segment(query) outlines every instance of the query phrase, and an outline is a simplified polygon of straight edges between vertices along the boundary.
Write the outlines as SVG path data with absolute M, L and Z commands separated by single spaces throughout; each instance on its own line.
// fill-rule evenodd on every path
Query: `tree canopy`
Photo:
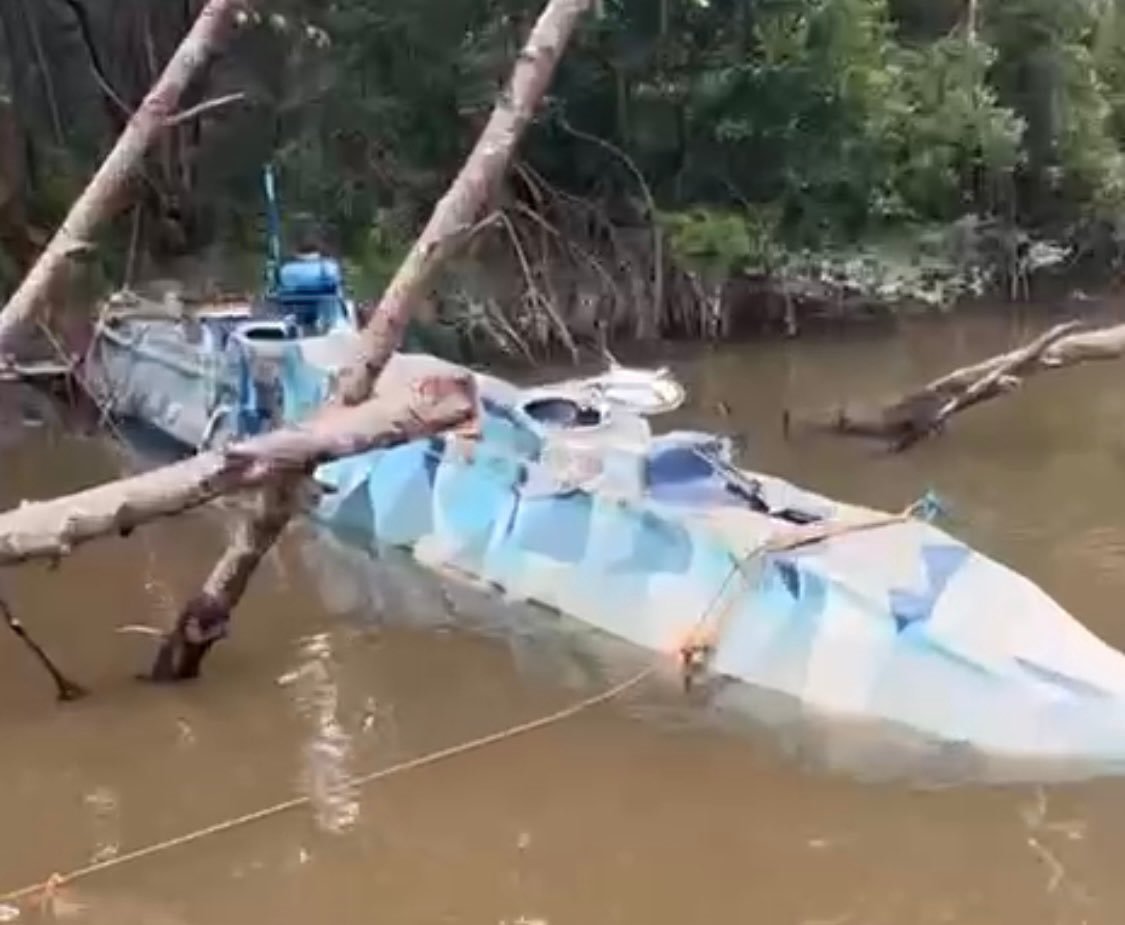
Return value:
M 688 274 L 689 288 L 706 303 L 709 281 L 738 272 L 771 272 L 786 262 L 872 240 L 901 240 L 907 228 L 923 244 L 934 230 L 993 223 L 1073 245 L 1078 253 L 1115 267 L 1125 192 L 1125 0 L 603 0 L 568 54 L 498 207 L 496 229 L 523 278 L 515 311 L 496 295 L 463 297 L 456 308 L 520 349 L 536 337 L 528 318 L 557 334 L 591 310 L 584 300 L 637 301 L 629 285 L 653 285 L 652 223 Z M 265 0 L 246 16 L 233 49 L 213 67 L 190 101 L 241 90 L 245 100 L 186 123 L 153 155 L 139 190 L 147 224 L 146 242 L 157 255 L 193 254 L 213 244 L 254 248 L 260 232 L 259 170 L 267 159 L 277 163 L 289 223 L 316 222 L 350 260 L 360 284 L 376 290 L 458 166 L 479 128 L 539 7 L 537 0 Z M 111 141 L 123 115 L 135 106 L 198 8 L 194 0 L 16 0 L 0 5 L 0 77 L 7 102 L 0 128 L 0 241 L 7 266 L 21 261 L 27 228 L 49 222 Z M 538 264 L 554 252 L 594 282 L 563 299 Z M 689 326 L 672 305 L 636 322 L 638 334 Z M 560 301 L 570 305 L 564 320 L 551 315 Z

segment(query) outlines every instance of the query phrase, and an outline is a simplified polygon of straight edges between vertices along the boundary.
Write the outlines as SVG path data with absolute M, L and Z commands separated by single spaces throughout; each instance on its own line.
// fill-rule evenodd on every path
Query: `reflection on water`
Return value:
M 369 923 L 665 923 L 751 921 L 775 925 L 1117 925 L 1125 915 L 1123 779 L 1059 786 L 912 788 L 894 777 L 909 745 L 794 721 L 791 705 L 756 701 L 766 733 L 695 712 L 670 679 L 558 726 L 360 790 L 347 787 L 347 778 L 544 715 L 629 675 L 640 657 L 550 613 L 497 602 L 479 587 L 425 577 L 391 551 L 347 551 L 305 527 L 295 528 L 260 575 L 202 684 L 155 691 L 130 679 L 151 655 L 152 638 L 117 632 L 122 625 L 160 625 L 205 575 L 225 534 L 221 516 L 207 512 L 84 549 L 55 573 L 33 566 L 4 574 L 5 591 L 43 642 L 96 696 L 65 709 L 52 702 L 50 685 L 16 642 L 0 634 L 0 891 L 307 793 L 311 806 L 114 869 L 66 887 L 53 902 L 54 916 L 78 923 Z M 1091 365 L 1032 380 L 1021 392 L 960 416 L 946 436 L 899 458 L 834 440 L 782 441 L 779 410 L 825 408 L 844 397 L 875 398 L 1028 336 L 1004 321 L 965 319 L 914 325 L 902 337 L 761 345 L 665 358 L 684 376 L 694 398 L 668 425 L 735 430 L 746 438 L 750 463 L 828 494 L 896 510 L 931 486 L 951 505 L 955 532 L 1035 579 L 1108 641 L 1125 645 L 1125 493 L 1119 491 L 1125 458 L 1125 399 L 1118 364 Z M 122 464 L 119 453 L 50 426 L 0 426 L 0 503 L 47 495 L 108 477 Z M 926 765 L 938 780 L 980 775 L 972 757 L 953 751 Z M 863 767 L 862 777 L 824 770 Z
M 331 635 L 319 633 L 302 640 L 300 648 L 301 664 L 282 680 L 293 688 L 296 704 L 309 726 L 308 737 L 303 746 L 304 763 L 301 788 L 311 798 L 318 824 L 325 830 L 339 834 L 352 827 L 359 817 L 359 805 L 354 787 L 348 781 L 354 774 L 351 767 L 351 737 L 343 730 L 338 715 L 338 691 L 334 677 L 337 670 L 333 656 Z

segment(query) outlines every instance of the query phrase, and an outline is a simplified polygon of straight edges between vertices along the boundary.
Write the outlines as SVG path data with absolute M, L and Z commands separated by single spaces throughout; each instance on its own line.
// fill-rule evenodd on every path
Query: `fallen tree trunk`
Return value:
M 0 314 L 0 357 L 13 352 L 17 336 L 42 308 L 52 288 L 73 257 L 90 249 L 93 237 L 99 225 L 112 215 L 131 175 L 137 170 L 153 141 L 166 128 L 185 89 L 221 42 L 234 21 L 235 11 L 247 5 L 247 0 L 209 0 L 159 79 L 130 119 L 118 141 L 21 284 Z
M 455 377 L 404 379 L 387 392 L 354 407 L 329 409 L 305 426 L 291 428 L 240 442 L 223 451 L 206 452 L 172 465 L 48 501 L 27 502 L 0 515 L 0 567 L 38 559 L 59 560 L 84 543 L 111 534 L 127 534 L 144 523 L 192 510 L 224 495 L 256 489 L 277 482 L 280 474 L 298 474 L 303 481 L 308 467 L 376 448 L 386 447 L 472 423 L 477 405 L 471 374 Z M 411 398 L 412 391 L 425 397 Z
M 1054 327 L 1025 346 L 955 370 L 896 400 L 883 405 L 863 408 L 841 408 L 829 414 L 799 421 L 798 426 L 840 435 L 885 440 L 896 453 L 906 450 L 942 428 L 948 419 L 960 411 L 1016 390 L 1028 376 L 1089 361 L 1125 358 L 1125 324 L 1089 331 L 1077 331 L 1078 322 L 1069 322 Z M 787 432 L 793 427 L 787 411 L 784 423 Z

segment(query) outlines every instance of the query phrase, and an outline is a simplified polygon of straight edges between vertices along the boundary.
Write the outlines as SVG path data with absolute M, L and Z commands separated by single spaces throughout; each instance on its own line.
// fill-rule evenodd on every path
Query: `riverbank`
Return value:
M 1071 258 L 1078 248 L 1036 241 L 1024 247 L 1017 271 L 1004 258 L 995 226 L 968 224 L 875 239 L 846 248 L 798 252 L 775 248 L 767 270 L 748 262 L 715 263 L 719 240 L 690 249 L 681 233 L 664 235 L 659 246 L 661 273 L 655 261 L 658 229 L 648 226 L 616 228 L 611 247 L 605 240 L 542 239 L 529 219 L 515 215 L 498 228 L 483 230 L 442 273 L 408 329 L 405 347 L 468 363 L 487 363 L 525 369 L 544 361 L 600 355 L 603 347 L 622 355 L 657 352 L 671 344 L 853 336 L 854 331 L 891 330 L 904 318 L 1053 309 L 1068 317 L 1083 318 L 1114 298 L 1117 290 L 1109 263 Z M 262 253 L 217 245 L 199 253 L 158 263 L 138 258 L 131 286 L 157 299 L 170 290 L 201 297 L 258 290 L 262 281 Z M 396 254 L 384 241 L 377 253 L 344 255 L 348 284 L 362 311 L 371 310 L 386 283 Z M 56 323 L 75 329 L 90 317 L 88 305 L 76 299 L 55 317 Z M 82 337 L 69 329 L 65 341 L 81 346 Z M 101 289 L 108 292 L 108 273 L 103 273 Z

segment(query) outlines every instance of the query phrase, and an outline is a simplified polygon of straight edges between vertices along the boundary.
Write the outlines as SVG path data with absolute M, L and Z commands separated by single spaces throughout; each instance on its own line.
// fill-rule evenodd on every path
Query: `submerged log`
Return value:
M 1089 331 L 1078 331 L 1078 322 L 1068 322 L 1054 327 L 1022 347 L 955 370 L 887 404 L 863 408 L 841 408 L 826 415 L 799 421 L 798 426 L 840 435 L 885 440 L 894 452 L 905 451 L 941 429 L 952 416 L 971 407 L 1014 391 L 1028 376 L 1089 361 L 1125 358 L 1125 324 Z M 788 433 L 792 425 L 790 415 L 786 411 L 783 424 Z

